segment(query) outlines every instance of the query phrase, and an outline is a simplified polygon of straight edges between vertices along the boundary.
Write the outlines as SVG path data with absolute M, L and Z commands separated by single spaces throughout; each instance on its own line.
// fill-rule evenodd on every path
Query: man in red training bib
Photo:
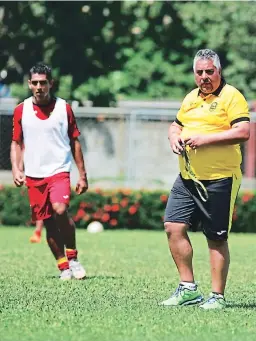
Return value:
M 33 95 L 26 99 L 15 108 L 13 116 L 13 133 L 11 147 L 11 160 L 14 183 L 18 187 L 22 186 L 26 181 L 33 220 L 42 220 L 45 226 L 47 242 L 57 262 L 61 280 L 68 280 L 72 278 L 81 279 L 86 276 L 85 270 L 78 260 L 77 256 L 78 252 L 76 247 L 75 226 L 67 211 L 69 206 L 71 190 L 70 185 L 70 175 L 72 155 L 78 169 L 80 177 L 76 187 L 76 194 L 84 193 L 88 188 L 87 176 L 80 144 L 78 137 L 80 135 L 73 112 L 69 104 L 64 99 L 52 97 L 51 90 L 53 83 L 51 68 L 44 64 L 40 63 L 30 68 L 28 85 Z M 22 165 L 22 157 L 24 162 L 24 171 Z

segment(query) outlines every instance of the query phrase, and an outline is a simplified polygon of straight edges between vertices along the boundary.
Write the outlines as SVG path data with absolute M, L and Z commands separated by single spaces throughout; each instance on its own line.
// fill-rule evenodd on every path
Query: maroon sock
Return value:
M 69 265 L 68 261 L 66 257 L 65 257 L 58 259 L 57 262 L 58 267 L 60 271 L 66 270 L 69 269 Z
M 68 260 L 70 261 L 72 259 L 77 259 L 78 252 L 77 249 L 66 249 L 66 255 Z

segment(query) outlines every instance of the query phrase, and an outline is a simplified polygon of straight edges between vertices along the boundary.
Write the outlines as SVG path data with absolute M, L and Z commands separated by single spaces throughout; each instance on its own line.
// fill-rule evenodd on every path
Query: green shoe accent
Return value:
M 203 303 L 199 306 L 202 309 L 208 310 L 213 309 L 223 309 L 226 307 L 226 303 L 225 299 L 217 294 L 213 293 L 211 293 L 209 298 Z
M 168 299 L 160 303 L 160 305 L 167 306 L 191 305 L 200 303 L 203 301 L 203 297 L 198 289 L 192 290 L 189 289 L 180 284 L 172 296 Z

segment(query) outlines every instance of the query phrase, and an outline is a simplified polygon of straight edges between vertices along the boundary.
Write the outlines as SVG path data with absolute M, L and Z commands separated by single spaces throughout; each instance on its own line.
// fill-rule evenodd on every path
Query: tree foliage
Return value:
M 255 75 L 256 67 L 255 61 L 256 49 L 256 6 L 254 2 L 223 2 L 127 1 L 90 1 L 80 2 L 25 1 L 21 2 L 0 2 L 0 70 L 5 69 L 9 72 L 4 82 L 12 85 L 12 92 L 21 99 L 28 94 L 26 83 L 28 71 L 37 61 L 43 61 L 53 66 L 57 94 L 83 102 L 89 99 L 96 105 L 109 105 L 119 98 L 163 98 L 174 99 L 182 98 L 187 91 L 194 87 L 192 67 L 193 56 L 198 49 L 208 47 L 216 50 L 221 58 L 224 74 L 228 82 L 242 90 L 248 98 L 253 98 L 256 87 Z
M 195 39 L 186 39 L 183 44 L 196 50 L 200 47 L 206 47 L 214 49 L 219 53 L 223 67 L 223 73 L 229 82 L 240 89 L 249 98 L 255 97 L 256 83 L 255 77 L 256 69 L 255 57 L 256 53 L 256 4 L 253 2 L 216 2 L 213 1 L 209 2 L 201 2 L 199 7 L 196 2 L 190 2 L 182 4 L 175 3 L 175 7 L 179 12 L 185 27 Z

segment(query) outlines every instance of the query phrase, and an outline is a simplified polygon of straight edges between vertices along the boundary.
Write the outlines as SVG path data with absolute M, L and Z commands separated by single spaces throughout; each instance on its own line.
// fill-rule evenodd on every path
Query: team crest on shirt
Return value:
M 209 110 L 210 112 L 211 110 L 211 112 L 215 110 L 218 104 L 217 102 L 213 102 L 210 107 Z

